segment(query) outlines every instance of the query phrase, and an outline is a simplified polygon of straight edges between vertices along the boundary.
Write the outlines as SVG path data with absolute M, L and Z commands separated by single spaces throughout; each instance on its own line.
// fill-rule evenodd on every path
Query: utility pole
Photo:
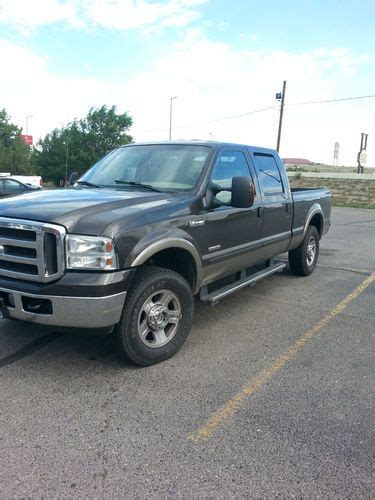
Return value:
M 177 100 L 177 96 L 174 96 L 170 98 L 170 112 L 169 129 L 169 139 L 171 142 L 172 134 L 172 122 L 173 106 L 173 102 L 176 98 Z
M 282 93 L 277 93 L 276 95 L 276 99 L 281 101 L 280 111 L 279 120 L 278 134 L 277 141 L 277 145 L 276 149 L 278 153 L 280 149 L 281 134 L 284 108 L 284 107 L 286 88 L 286 81 L 284 81 L 283 84 L 283 88 Z

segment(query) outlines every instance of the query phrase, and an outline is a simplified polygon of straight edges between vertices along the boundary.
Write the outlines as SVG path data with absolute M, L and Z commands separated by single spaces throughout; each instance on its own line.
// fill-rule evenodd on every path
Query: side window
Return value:
M 232 180 L 233 177 L 241 176 L 250 177 L 250 171 L 244 154 L 240 151 L 229 151 L 222 151 L 217 159 L 213 170 L 211 179 L 214 184 L 226 189 L 231 188 Z M 222 191 L 217 194 L 215 198 L 220 204 L 231 204 L 231 192 L 227 191 Z
M 16 193 L 22 191 L 23 189 L 22 185 L 17 182 L 13 180 L 7 179 L 6 179 L 2 182 L 4 182 L 4 187 L 6 192 L 9 193 Z
M 264 154 L 254 153 L 256 168 L 258 172 L 258 176 L 259 180 L 262 190 L 265 195 L 275 195 L 284 193 L 283 185 L 280 173 L 276 162 L 273 156 Z

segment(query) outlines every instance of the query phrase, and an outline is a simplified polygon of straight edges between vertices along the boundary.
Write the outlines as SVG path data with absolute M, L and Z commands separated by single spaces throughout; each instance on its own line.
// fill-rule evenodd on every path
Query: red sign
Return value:
M 33 143 L 33 136 L 31 135 L 26 135 L 22 134 L 21 136 L 23 140 L 26 145 L 32 145 Z

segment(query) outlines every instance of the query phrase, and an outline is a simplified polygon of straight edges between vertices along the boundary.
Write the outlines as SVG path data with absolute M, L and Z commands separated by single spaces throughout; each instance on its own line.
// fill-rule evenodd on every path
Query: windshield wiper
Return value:
M 76 184 L 82 185 L 90 187 L 100 188 L 101 186 L 98 185 L 90 182 L 88 181 L 77 181 Z
M 120 184 L 124 184 L 132 186 L 144 188 L 148 189 L 152 191 L 158 192 L 162 192 L 161 190 L 154 187 L 148 184 L 145 184 L 133 181 L 117 180 L 115 180 L 115 183 Z

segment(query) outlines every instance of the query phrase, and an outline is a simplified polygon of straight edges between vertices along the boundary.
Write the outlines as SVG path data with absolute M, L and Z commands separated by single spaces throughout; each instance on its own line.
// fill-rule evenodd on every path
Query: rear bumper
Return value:
M 0 294 L 4 299 L 4 316 L 11 319 L 20 320 L 42 325 L 90 329 L 88 328 L 99 328 L 111 326 L 119 322 L 124 305 L 126 295 L 125 291 L 113 295 L 98 297 L 78 297 L 37 295 L 0 288 Z

